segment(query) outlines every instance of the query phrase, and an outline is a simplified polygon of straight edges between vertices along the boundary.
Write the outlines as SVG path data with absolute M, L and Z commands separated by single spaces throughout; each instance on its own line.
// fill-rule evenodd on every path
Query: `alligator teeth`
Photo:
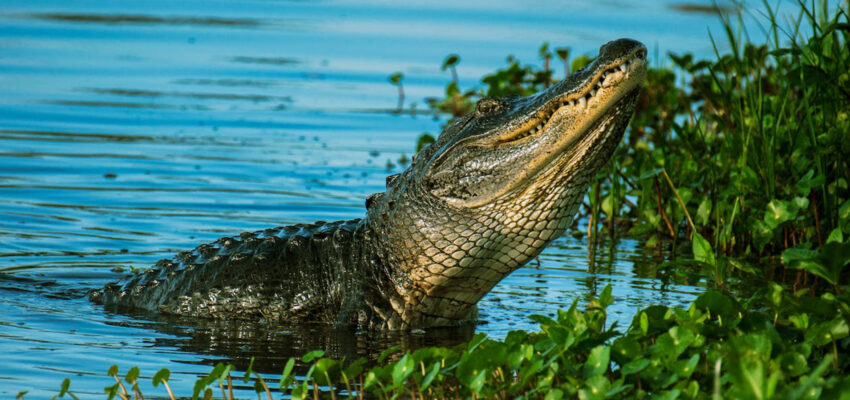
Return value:
M 592 97 L 596 96 L 597 92 L 597 90 L 596 89 L 592 89 L 590 92 L 590 96 Z
M 623 72 L 626 72 L 627 68 L 625 64 L 621 64 L 619 67 L 619 70 Z
M 580 107 L 584 108 L 586 105 L 587 101 L 585 97 L 580 97 L 582 98 L 579 98 L 578 102 L 580 106 Z

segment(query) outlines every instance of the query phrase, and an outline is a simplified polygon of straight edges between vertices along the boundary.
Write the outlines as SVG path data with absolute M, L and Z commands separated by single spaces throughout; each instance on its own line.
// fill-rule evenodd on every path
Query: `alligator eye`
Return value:
M 479 116 L 488 114 L 497 110 L 501 107 L 501 102 L 493 98 L 487 97 L 483 98 L 477 102 L 475 111 Z

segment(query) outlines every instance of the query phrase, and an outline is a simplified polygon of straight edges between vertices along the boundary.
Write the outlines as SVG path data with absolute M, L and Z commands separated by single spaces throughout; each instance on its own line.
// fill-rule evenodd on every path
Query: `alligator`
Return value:
M 591 180 L 612 156 L 632 115 L 646 74 L 646 47 L 630 38 L 605 43 L 592 63 L 545 90 L 526 97 L 481 98 L 470 113 L 450 123 L 433 143 L 419 152 L 404 172 L 386 177 L 386 191 L 367 197 L 365 218 L 279 227 L 227 237 L 157 262 L 155 267 L 91 292 L 90 299 L 116 311 L 150 311 L 187 316 L 306 324 L 317 323 L 364 330 L 409 330 L 468 323 L 477 319 L 477 302 L 502 279 L 531 260 L 570 226 Z

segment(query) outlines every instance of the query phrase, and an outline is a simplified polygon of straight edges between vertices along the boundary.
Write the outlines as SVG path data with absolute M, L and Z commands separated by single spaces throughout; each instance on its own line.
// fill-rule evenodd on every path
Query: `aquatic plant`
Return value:
M 399 72 L 395 72 L 388 76 L 388 81 L 393 85 L 397 86 L 398 90 L 398 101 L 397 108 L 396 112 L 400 113 L 403 109 L 405 95 L 404 93 L 402 79 L 403 81 L 403 73 Z
M 252 383 L 257 396 L 271 399 L 279 392 L 297 398 L 408 398 L 426 399 L 459 398 L 528 398 L 557 399 L 652 398 L 807 399 L 850 393 L 850 329 L 850 295 L 826 293 L 815 298 L 803 290 L 794 292 L 772 283 L 747 299 L 738 299 L 719 291 L 709 290 L 698 297 L 687 309 L 651 306 L 637 312 L 630 326 L 620 332 L 616 323 L 607 324 L 607 307 L 615 301 L 609 285 L 582 312 L 575 301 L 569 309 L 559 311 L 554 318 L 536 314 L 530 318 L 540 324 L 540 332 L 510 331 L 504 340 L 494 340 L 480 333 L 467 343 L 453 348 L 431 347 L 401 352 L 398 346 L 388 349 L 373 360 L 363 358 L 352 361 L 325 358 L 322 350 L 310 352 L 299 359 L 290 359 L 272 387 L 250 364 L 241 379 Z M 232 399 L 234 366 L 218 363 L 209 374 L 197 380 L 191 397 Z M 121 382 L 115 365 L 108 372 L 118 383 L 105 388 L 108 398 L 143 398 L 139 384 L 139 368 L 131 368 Z M 167 385 L 169 370 L 161 370 L 152 377 L 153 386 L 163 384 L 172 400 L 175 396 Z M 69 393 L 67 379 L 61 393 Z
M 768 44 L 753 44 L 745 39 L 740 10 L 736 18 L 721 15 L 729 53 L 721 53 L 715 41 L 716 60 L 697 60 L 690 54 L 668 56 L 676 70 L 659 66 L 649 69 L 637 111 L 627 135 L 608 166 L 596 178 L 582 211 L 589 221 L 586 232 L 594 241 L 601 226 L 613 236 L 619 231 L 644 239 L 648 247 L 663 246 L 669 238 L 675 256 L 681 244 L 690 244 L 693 237 L 705 238 L 717 252 L 714 265 L 690 264 L 711 273 L 713 285 L 725 287 L 730 276 L 741 277 L 739 270 L 753 270 L 763 278 L 794 282 L 794 288 L 822 284 L 835 285 L 848 260 L 850 216 L 850 78 L 846 66 L 850 64 L 850 28 L 846 6 L 832 9 L 825 2 L 800 3 L 796 17 L 787 26 L 779 23 L 776 10 L 766 3 L 767 16 L 759 20 L 768 38 Z M 461 93 L 453 90 L 444 99 L 430 101 L 436 111 L 460 115 L 469 110 L 476 99 L 486 96 L 527 95 L 547 87 L 552 82 L 551 70 L 524 64 L 509 56 L 508 66 L 482 78 L 480 88 Z M 581 68 L 590 60 L 585 56 L 572 60 L 572 71 Z M 557 53 L 565 64 L 570 63 L 568 50 Z M 548 60 L 548 45 L 543 45 L 540 56 Z M 676 267 L 688 266 L 678 261 Z

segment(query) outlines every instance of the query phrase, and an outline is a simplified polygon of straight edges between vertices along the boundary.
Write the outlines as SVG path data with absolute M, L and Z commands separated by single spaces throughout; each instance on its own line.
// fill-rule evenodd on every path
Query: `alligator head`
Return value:
M 370 197 L 366 224 L 376 241 L 383 267 L 382 278 L 383 296 L 397 315 L 388 319 L 388 328 L 421 327 L 447 325 L 474 317 L 475 305 L 496 283 L 537 255 L 570 225 L 590 181 L 607 162 L 619 142 L 633 112 L 646 70 L 646 48 L 640 43 L 626 38 L 603 45 L 597 58 L 585 68 L 546 90 L 531 96 L 480 100 L 473 111 L 449 125 L 434 143 L 420 152 L 406 171 L 388 179 L 386 192 Z

